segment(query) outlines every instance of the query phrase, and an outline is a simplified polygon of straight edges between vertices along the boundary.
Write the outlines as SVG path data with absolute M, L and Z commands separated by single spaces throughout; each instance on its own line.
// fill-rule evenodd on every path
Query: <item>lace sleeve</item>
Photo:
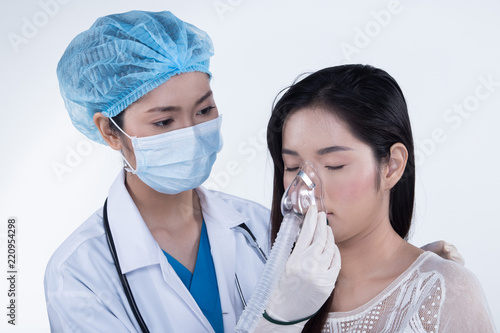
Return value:
M 477 278 L 469 271 L 465 268 L 457 264 L 453 263 L 445 266 L 447 266 L 443 272 L 446 281 L 443 285 L 443 302 L 439 319 L 439 332 L 469 332 L 467 333 L 479 332 L 483 333 L 490 332 L 496 332 L 486 299 L 483 291 Z

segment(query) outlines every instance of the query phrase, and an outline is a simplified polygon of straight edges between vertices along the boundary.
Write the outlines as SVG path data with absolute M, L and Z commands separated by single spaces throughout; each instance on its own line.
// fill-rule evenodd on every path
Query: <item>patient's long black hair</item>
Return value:
M 303 108 L 317 106 L 330 111 L 347 125 L 354 136 L 371 147 L 376 161 L 379 165 L 389 157 L 391 145 L 402 142 L 408 151 L 408 160 L 402 178 L 391 190 L 389 212 L 390 222 L 393 228 L 402 238 L 406 239 L 410 230 L 413 212 L 414 200 L 415 174 L 414 146 L 406 102 L 402 92 L 396 81 L 386 72 L 368 65 L 343 65 L 323 69 L 309 75 L 290 86 L 274 106 L 267 130 L 268 148 L 274 163 L 274 184 L 271 217 L 272 241 L 275 239 L 283 217 L 280 208 L 281 199 L 284 193 L 283 175 L 284 167 L 282 156 L 282 131 L 284 122 L 291 113 Z M 332 295 L 316 315 L 307 323 L 303 332 L 321 332 L 331 306 Z

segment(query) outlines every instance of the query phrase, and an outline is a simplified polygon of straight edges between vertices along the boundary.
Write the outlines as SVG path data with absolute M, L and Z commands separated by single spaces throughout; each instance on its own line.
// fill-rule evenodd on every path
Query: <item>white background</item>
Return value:
M 56 76 L 57 62 L 71 39 L 91 25 L 99 16 L 136 9 L 157 11 L 167 10 L 208 32 L 213 38 L 216 53 L 212 61 L 213 87 L 218 106 L 224 115 L 223 132 L 225 143 L 208 182 L 211 187 L 270 205 L 272 172 L 263 134 L 275 95 L 301 73 L 343 63 L 367 63 L 385 69 L 399 82 L 407 98 L 415 139 L 419 148 L 416 212 L 411 242 L 419 246 L 434 240 L 444 239 L 456 245 L 466 260 L 466 266 L 476 274 L 482 284 L 497 326 L 500 327 L 500 194 L 499 154 L 500 150 L 500 41 L 499 1 L 389 1 L 287 1 L 226 0 L 172 1 L 34 0 L 12 1 L 1 0 L 0 23 L 1 90 L 0 107 L 0 273 L 0 332 L 49 332 L 43 289 L 43 275 L 47 261 L 59 244 L 91 214 L 101 206 L 121 164 L 120 157 L 109 148 L 91 143 L 72 127 L 60 96 Z M 6 233 L 7 217 L 17 217 L 18 246 L 17 327 L 7 324 Z

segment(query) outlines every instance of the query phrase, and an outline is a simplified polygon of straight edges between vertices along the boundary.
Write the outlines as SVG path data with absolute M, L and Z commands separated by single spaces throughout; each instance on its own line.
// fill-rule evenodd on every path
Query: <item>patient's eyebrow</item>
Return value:
M 282 150 L 282 154 L 292 155 L 294 156 L 298 156 L 298 153 L 289 149 L 283 148 Z
M 344 146 L 331 146 L 329 147 L 324 148 L 317 150 L 316 154 L 317 153 L 319 155 L 323 155 L 335 152 L 344 151 L 349 151 L 354 150 L 354 149 Z M 292 149 L 283 148 L 282 150 L 282 154 L 290 155 L 295 156 L 299 156 L 299 155 L 296 151 L 290 150 Z
M 319 155 L 324 155 L 330 153 L 342 151 L 347 151 L 352 150 L 354 149 L 344 146 L 332 146 L 324 148 L 318 150 L 317 153 Z

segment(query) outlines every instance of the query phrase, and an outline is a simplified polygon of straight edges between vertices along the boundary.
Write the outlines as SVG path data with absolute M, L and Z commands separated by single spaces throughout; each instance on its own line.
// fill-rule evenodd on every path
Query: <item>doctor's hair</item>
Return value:
M 123 129 L 124 127 L 124 116 L 126 109 L 124 110 L 114 117 L 112 117 L 113 121 L 121 128 Z M 112 121 L 108 119 L 108 124 L 111 131 L 120 136 L 124 135 L 123 134 L 115 125 Z
M 295 82 L 288 88 L 274 105 L 267 129 L 268 148 L 274 163 L 274 183 L 271 216 L 271 238 L 274 242 L 283 217 L 281 211 L 281 199 L 285 191 L 283 181 L 284 163 L 282 157 L 282 143 L 283 125 L 290 115 L 302 108 L 319 107 L 329 111 L 345 123 L 355 137 L 371 147 L 378 168 L 390 158 L 390 147 L 396 143 L 402 143 L 408 151 L 408 160 L 402 177 L 390 191 L 389 217 L 392 227 L 402 238 L 407 239 L 411 225 L 414 204 L 415 178 L 414 144 L 406 102 L 402 92 L 396 81 L 386 71 L 367 65 L 354 64 L 325 68 Z M 332 301 L 331 295 L 317 315 L 307 323 L 303 332 L 321 332 Z M 377 177 L 376 185 L 378 190 L 380 184 L 380 177 Z

